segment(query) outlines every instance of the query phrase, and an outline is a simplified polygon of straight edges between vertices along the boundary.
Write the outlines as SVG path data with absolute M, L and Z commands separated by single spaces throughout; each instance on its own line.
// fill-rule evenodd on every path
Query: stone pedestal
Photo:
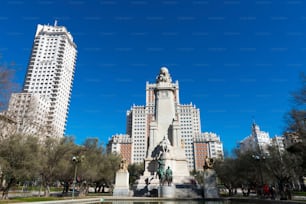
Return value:
M 113 196 L 128 196 L 130 195 L 129 184 L 129 172 L 122 170 L 120 170 L 116 172 L 116 178 L 114 190 L 113 192 Z
M 204 170 L 204 198 L 219 198 L 219 192 L 217 186 L 216 178 L 217 178 L 215 170 L 211 169 L 208 169 Z
M 171 186 L 163 185 L 165 186 L 160 186 L 160 193 L 159 197 L 168 198 L 176 198 L 175 190 L 176 190 L 175 186 L 173 185 L 169 185 Z

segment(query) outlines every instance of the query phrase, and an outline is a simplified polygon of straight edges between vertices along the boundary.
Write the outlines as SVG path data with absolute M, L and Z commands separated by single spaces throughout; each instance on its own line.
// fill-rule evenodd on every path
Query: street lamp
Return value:
M 252 155 L 253 158 L 259 162 L 259 170 L 260 176 L 261 182 L 260 180 L 261 184 L 261 188 L 260 192 L 263 193 L 262 190 L 264 189 L 262 189 L 264 185 L 264 181 L 263 176 L 262 168 L 261 164 L 262 166 L 261 161 L 264 160 L 265 160 L 265 156 L 259 155 Z
M 78 157 L 74 156 L 72 157 L 72 161 L 74 164 L 74 171 L 73 186 L 72 197 L 74 200 L 75 190 L 76 183 L 77 169 L 77 164 L 79 161 Z
M 77 181 L 77 169 L 78 163 L 80 163 L 84 160 L 85 156 L 83 155 L 79 156 L 74 156 L 72 157 L 72 161 L 74 164 L 74 171 L 73 186 L 72 196 L 74 199 L 75 193 L 75 188 Z

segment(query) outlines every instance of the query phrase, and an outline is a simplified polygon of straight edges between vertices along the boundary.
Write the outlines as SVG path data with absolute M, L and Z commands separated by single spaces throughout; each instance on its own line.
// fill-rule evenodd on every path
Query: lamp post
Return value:
M 258 167 L 259 169 L 260 177 L 261 187 L 260 191 L 263 195 L 263 190 L 264 182 L 262 168 L 262 163 L 261 165 L 262 160 L 265 160 L 265 156 L 259 155 L 252 155 L 253 158 L 258 161 L 259 165 Z
M 72 161 L 74 164 L 74 171 L 73 186 L 72 197 L 74 200 L 75 190 L 76 183 L 77 169 L 77 164 L 79 161 L 78 157 L 74 156 L 72 157 Z

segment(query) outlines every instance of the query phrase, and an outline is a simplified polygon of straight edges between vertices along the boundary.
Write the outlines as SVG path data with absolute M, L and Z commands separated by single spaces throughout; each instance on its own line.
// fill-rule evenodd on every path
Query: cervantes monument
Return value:
M 145 159 L 145 170 L 143 175 L 137 182 L 136 194 L 141 195 L 168 197 L 177 197 L 184 196 L 184 193 L 180 191 L 186 183 L 188 185 L 193 177 L 190 176 L 186 158 L 181 137 L 181 133 L 180 124 L 176 115 L 176 103 L 178 95 L 177 93 L 178 85 L 177 83 L 172 83 L 171 77 L 167 68 L 162 67 L 159 74 L 156 78 L 156 85 L 154 89 L 155 105 L 155 114 L 151 121 L 149 128 L 148 148 L 147 155 Z M 181 185 L 180 189 L 176 188 Z

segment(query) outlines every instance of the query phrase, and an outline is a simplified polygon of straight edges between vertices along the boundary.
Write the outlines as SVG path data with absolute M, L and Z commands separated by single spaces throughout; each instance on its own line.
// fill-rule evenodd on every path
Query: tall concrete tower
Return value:
M 171 169 L 173 173 L 173 184 L 184 184 L 190 182 L 193 178 L 189 175 L 188 163 L 182 143 L 181 132 L 181 126 L 177 116 L 176 89 L 176 85 L 172 83 L 171 77 L 167 68 L 162 67 L 159 74 L 156 79 L 156 85 L 154 89 L 155 107 L 155 113 L 149 125 L 149 139 L 147 153 L 146 157 L 144 161 L 145 165 L 145 170 L 143 174 L 137 182 L 136 192 L 142 192 L 142 189 L 158 189 L 160 185 L 160 172 L 164 172 L 165 168 Z M 176 195 L 173 191 L 170 196 Z M 170 187 L 174 191 L 175 186 Z
M 165 137 L 171 142 L 172 146 L 179 146 L 180 142 L 180 133 L 175 131 L 176 137 L 174 137 L 173 130 L 177 120 L 176 109 L 176 88 L 175 84 L 172 84 L 172 80 L 170 75 L 168 69 L 164 67 L 160 68 L 160 73 L 157 77 L 156 82 L 156 86 L 154 90 L 155 98 L 155 114 L 153 119 L 150 125 L 150 140 L 149 145 L 148 154 L 153 151 L 154 147 L 156 147 Z
M 77 51 L 76 49 L 76 45 L 73 41 L 73 37 L 64 26 L 58 26 L 56 21 L 53 26 L 49 25 L 38 25 L 36 31 L 31 54 L 23 87 L 23 93 L 35 94 L 39 94 L 41 99 L 42 98 L 50 103 L 47 113 L 47 120 L 48 132 L 53 136 L 62 137 L 64 134 L 68 112 L 75 67 Z M 22 104 L 16 104 L 16 106 L 20 106 Z

